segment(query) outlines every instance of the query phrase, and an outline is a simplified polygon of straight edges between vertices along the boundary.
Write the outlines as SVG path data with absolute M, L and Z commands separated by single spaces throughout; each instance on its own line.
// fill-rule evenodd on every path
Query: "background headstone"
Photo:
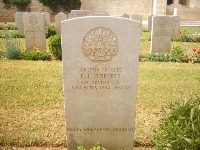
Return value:
M 45 51 L 46 49 L 46 35 L 44 23 L 44 15 L 42 13 L 32 12 L 30 13 L 24 13 L 23 18 L 24 26 L 25 38 L 26 44 L 26 48 L 27 50 L 31 50 L 35 48 L 37 48 L 41 51 Z
M 152 17 L 155 15 L 149 15 L 148 18 L 148 23 L 147 27 L 148 25 L 148 30 L 151 31 L 152 27 Z
M 142 19 L 143 21 L 142 15 L 138 14 L 133 14 L 132 16 L 131 14 L 131 19 L 136 20 L 141 22 L 142 25 Z
M 151 41 L 151 46 L 150 53 L 166 52 L 170 51 L 171 47 L 171 40 L 172 32 L 173 22 L 173 18 L 169 16 L 154 16 L 153 19 L 152 24 Z
M 99 143 L 104 147 L 115 150 L 122 149 L 133 150 L 133 143 L 137 89 L 139 54 L 140 32 L 141 27 L 139 21 L 129 20 L 119 17 L 114 18 L 114 17 L 103 16 L 97 17 L 92 16 L 68 20 L 61 22 L 62 47 L 63 51 L 62 55 L 63 63 L 64 91 L 67 135 L 68 150 L 75 150 L 77 146 L 81 146 L 82 145 L 87 148 L 91 147 Z
M 123 14 L 122 16 L 123 18 L 127 18 L 130 19 L 130 16 L 127 14 Z
M 59 33 L 61 32 L 61 21 L 62 21 L 67 19 L 67 15 L 65 15 L 65 14 L 61 12 L 59 13 L 55 16 L 55 22 L 56 32 Z
M 68 15 L 68 19 L 74 18 L 78 17 L 76 13 L 74 12 L 70 12 Z
M 110 16 L 108 14 L 104 13 L 92 13 L 94 14 L 90 14 L 90 16 Z
M 18 31 L 22 33 L 24 33 L 24 29 L 23 16 L 24 12 L 17 12 L 14 14 L 15 18 L 15 23 L 18 28 Z
M 41 14 L 45 15 L 44 16 L 44 20 L 45 28 L 47 29 L 50 25 L 50 17 L 49 13 L 45 12 Z
M 172 37 L 177 36 L 180 30 L 180 26 L 181 18 L 178 16 L 172 16 L 173 20 L 173 26 L 172 33 Z
M 88 11 L 86 10 L 71 10 L 71 13 L 76 13 L 77 17 L 83 17 L 88 15 Z

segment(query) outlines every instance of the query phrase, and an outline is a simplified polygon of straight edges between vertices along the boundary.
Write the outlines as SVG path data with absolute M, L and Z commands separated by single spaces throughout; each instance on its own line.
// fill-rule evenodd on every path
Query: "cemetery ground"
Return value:
M 64 117 L 63 81 L 62 78 L 62 65 L 60 61 L 36 61 L 14 60 L 0 60 L 0 115 L 0 149 L 7 149 L 15 147 L 30 148 L 42 147 L 41 149 L 52 147 L 57 147 L 54 149 L 63 149 L 66 145 L 66 133 Z M 141 149 L 145 148 L 149 149 L 153 149 L 152 134 L 154 129 L 156 129 L 162 114 L 162 107 L 173 101 L 194 97 L 196 95 L 200 96 L 200 64 L 165 62 L 148 62 L 143 60 L 149 52 L 150 46 L 150 32 L 143 32 L 142 35 L 140 54 L 141 60 L 139 64 L 139 78 L 138 82 L 137 109 L 135 129 L 135 135 L 134 139 L 136 148 Z M 177 44 L 186 49 L 200 48 L 200 44 L 192 42 L 174 42 L 171 44 Z M 200 28 L 181 28 L 193 33 L 200 32 Z M 4 39 L 0 37 L 0 50 L 4 49 Z M 22 37 L 20 40 L 22 47 L 24 47 L 24 40 Z

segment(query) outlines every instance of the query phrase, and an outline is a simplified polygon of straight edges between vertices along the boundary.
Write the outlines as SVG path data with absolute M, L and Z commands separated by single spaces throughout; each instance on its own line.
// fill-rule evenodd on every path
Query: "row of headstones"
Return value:
M 18 28 L 19 32 L 24 33 L 25 35 L 26 45 L 26 49 L 33 49 L 34 47 L 40 49 L 38 50 L 45 51 L 46 49 L 46 37 L 45 30 L 49 27 L 50 23 L 50 17 L 49 13 L 45 12 L 44 13 L 34 12 L 29 13 L 27 12 L 16 12 L 15 15 L 15 21 L 16 25 Z M 62 12 L 61 12 L 56 15 L 55 16 L 55 22 L 56 32 L 59 33 L 61 32 L 61 21 L 69 19 L 78 17 L 91 16 L 109 16 L 108 14 L 104 13 L 94 13 L 92 14 L 85 10 L 73 10 L 67 15 Z M 131 19 L 138 20 L 142 22 L 142 16 L 137 14 L 131 16 Z M 126 14 L 124 15 L 120 16 L 126 18 L 127 18 Z
M 151 31 L 151 46 L 150 53 L 169 52 L 169 51 L 171 47 L 171 39 L 176 36 L 177 36 L 180 30 L 180 22 L 181 20 L 179 16 L 156 16 L 150 15 L 148 18 L 148 30 Z M 138 14 L 135 14 L 130 16 L 127 14 L 125 14 L 121 16 L 125 18 L 126 18 L 140 21 L 142 25 L 142 15 Z
M 23 33 L 25 34 L 26 48 L 26 49 L 30 50 L 31 49 L 37 48 L 41 51 L 45 51 L 46 49 L 46 28 L 47 30 L 50 24 L 50 17 L 49 13 L 45 12 L 44 13 L 34 12 L 29 13 L 27 12 L 16 12 L 14 16 L 15 16 L 15 21 L 16 25 L 18 28 L 19 32 Z M 67 15 L 65 15 L 65 14 L 61 12 L 56 15 L 55 18 L 55 25 L 57 33 L 60 33 L 60 27 L 61 21 L 73 18 L 78 17 L 88 16 L 88 12 L 84 10 L 73 10 Z M 95 14 L 90 14 L 90 16 L 92 15 L 94 16 L 99 15 L 97 16 L 105 15 L 107 15 L 103 13 L 93 13 Z

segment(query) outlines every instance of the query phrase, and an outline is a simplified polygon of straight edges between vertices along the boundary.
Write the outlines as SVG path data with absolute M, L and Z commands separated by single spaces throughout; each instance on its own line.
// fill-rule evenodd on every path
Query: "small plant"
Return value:
M 49 49 L 51 53 L 52 53 L 55 58 L 55 59 L 60 60 L 62 60 L 62 56 L 61 43 L 61 36 L 59 35 L 54 35 L 56 36 L 51 36 L 49 39 Z
M 154 130 L 154 134 L 153 139 L 155 146 L 157 150 L 199 150 L 200 148 L 200 97 L 198 97 L 193 99 L 187 100 L 183 100 L 172 103 L 171 103 L 164 109 L 163 110 L 163 117 L 160 121 L 160 125 L 159 125 L 158 129 Z M 168 111 L 169 110 L 168 114 L 166 108 Z
M 47 52 L 39 51 L 38 48 L 34 48 L 33 50 L 26 50 L 21 52 L 20 59 L 27 60 L 41 60 L 45 61 L 47 60 L 51 60 L 51 55 Z
M 7 59 L 20 59 L 21 50 L 20 49 L 20 45 L 18 40 L 11 37 L 11 35 L 8 37 L 6 37 L 6 42 L 5 46 L 6 50 L 5 55 Z
M 200 34 L 196 33 L 191 35 L 186 33 L 188 32 L 185 30 L 181 31 L 180 31 L 178 35 L 172 39 L 173 41 L 182 42 L 200 42 Z
M 200 63 L 200 49 L 194 48 L 191 50 L 184 50 L 178 45 L 173 45 L 171 50 L 170 53 L 162 53 L 164 52 L 154 54 L 154 53 L 147 55 L 147 61 L 151 61 L 166 62 L 177 62 L 194 63 Z
M 89 149 L 90 150 L 108 150 L 104 148 L 99 145 L 97 146 L 95 146 Z M 86 149 L 82 146 L 81 146 L 76 149 L 78 150 L 88 150 Z
M 169 61 L 169 57 L 168 53 L 154 53 L 156 54 L 153 53 L 148 55 L 147 56 L 147 60 L 150 61 L 163 62 L 168 62 Z
M 56 35 L 56 30 L 54 26 L 50 26 L 47 30 L 46 34 L 46 38 L 48 38 L 52 36 Z
M 6 24 L 1 24 L 0 26 L 0 30 L 18 30 L 17 26 L 13 24 L 12 24 L 4 23 Z

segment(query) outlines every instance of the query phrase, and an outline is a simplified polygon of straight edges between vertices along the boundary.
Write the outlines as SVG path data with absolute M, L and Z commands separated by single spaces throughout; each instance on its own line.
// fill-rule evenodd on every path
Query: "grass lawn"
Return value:
M 2 146 L 23 147 L 35 147 L 39 146 L 44 147 L 48 147 L 57 146 L 62 147 L 66 146 L 66 134 L 64 116 L 64 109 L 62 71 L 62 63 L 59 61 L 35 61 L 13 60 L 0 60 L 0 150 Z M 148 147 L 152 147 L 152 131 L 158 125 L 161 114 L 161 110 L 162 106 L 167 104 L 172 101 L 193 97 L 195 95 L 200 96 L 200 64 L 173 63 L 155 62 L 140 62 L 139 67 L 139 76 L 137 102 L 136 128 L 135 135 L 135 142 L 137 146 Z M 149 53 L 150 45 L 150 41 L 147 41 L 151 34 L 148 32 L 143 32 L 140 48 L 140 57 L 145 57 Z M 200 43 L 193 43 L 179 42 L 178 44 L 182 47 L 188 49 L 195 47 L 200 48 Z M 0 38 L 0 50 L 4 50 L 4 39 Z M 24 46 L 24 39 L 19 39 L 22 46 Z M 193 29 L 187 30 L 193 33 Z M 177 42 L 173 42 L 174 45 Z
M 0 84 L 1 88 L 0 93 L 0 144 L 3 145 L 26 146 L 65 146 L 65 138 L 64 107 L 62 88 L 62 80 L 61 61 L 52 61 L 48 62 L 42 61 L 22 61 L 0 60 L 0 79 L 1 77 Z M 138 145 L 151 145 L 152 129 L 157 126 L 160 116 L 161 107 L 171 101 L 193 97 L 195 94 L 200 95 L 200 64 L 172 63 L 140 62 L 139 69 L 139 80 L 137 102 L 136 130 L 135 135 L 135 140 Z

